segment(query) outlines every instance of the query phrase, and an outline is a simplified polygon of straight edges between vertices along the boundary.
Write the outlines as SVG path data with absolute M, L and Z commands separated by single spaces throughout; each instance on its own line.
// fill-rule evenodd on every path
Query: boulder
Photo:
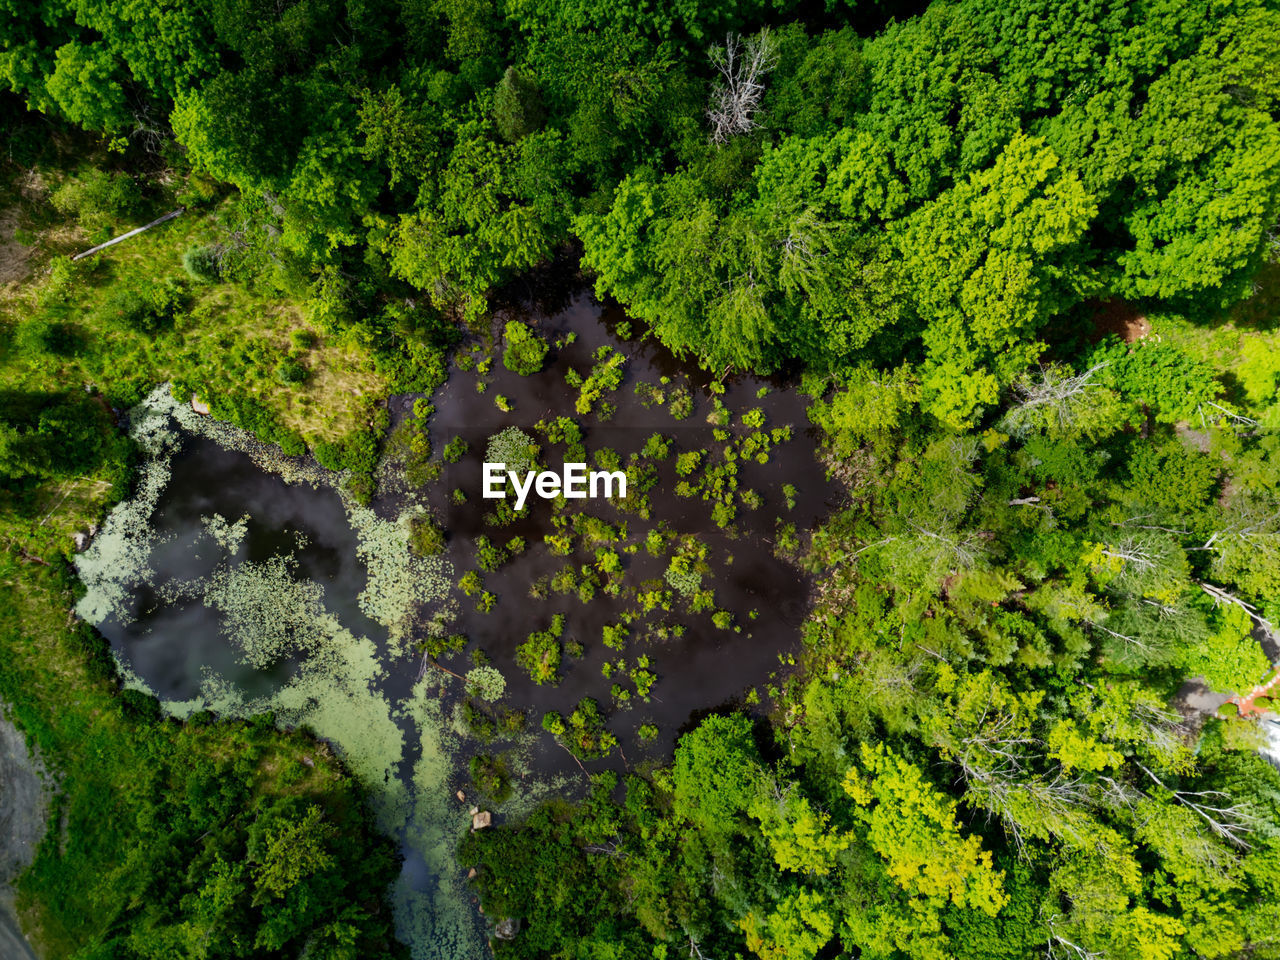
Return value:
M 499 940 L 510 941 L 514 939 L 520 930 L 520 920 L 517 918 L 504 918 L 495 924 L 494 937 Z
M 492 822 L 492 814 L 488 811 L 480 811 L 473 814 L 472 819 L 472 829 L 473 831 L 489 827 Z

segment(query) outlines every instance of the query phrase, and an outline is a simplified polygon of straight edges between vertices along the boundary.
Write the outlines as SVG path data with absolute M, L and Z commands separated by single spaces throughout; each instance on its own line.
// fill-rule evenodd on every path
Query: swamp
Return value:
M 572 289 L 552 303 L 525 302 L 505 307 L 456 351 L 447 382 L 432 394 L 391 397 L 389 436 L 372 497 L 363 504 L 337 474 L 196 413 L 161 386 L 130 414 L 131 433 L 145 454 L 132 499 L 118 505 L 76 565 L 89 590 L 77 609 L 109 639 L 130 687 L 156 695 L 168 715 L 272 716 L 278 725 L 307 727 L 330 743 L 371 792 L 379 825 L 399 841 L 405 863 L 395 895 L 398 933 L 419 957 L 483 955 L 482 929 L 453 856 L 477 809 L 516 818 L 553 791 L 573 794 L 587 787 L 587 771 L 647 769 L 669 757 L 677 738 L 712 710 L 729 705 L 761 711 L 778 671 L 794 663 L 811 584 L 795 562 L 811 530 L 837 503 L 837 487 L 825 475 L 803 397 L 780 381 L 751 377 L 716 380 L 671 355 L 617 309 Z M 627 474 L 627 497 L 515 501 L 483 498 L 482 463 L 555 470 L 568 461 Z

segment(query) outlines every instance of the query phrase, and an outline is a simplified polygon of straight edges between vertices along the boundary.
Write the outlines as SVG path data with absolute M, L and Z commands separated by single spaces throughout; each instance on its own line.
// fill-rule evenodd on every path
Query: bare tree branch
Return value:
M 756 126 L 755 114 L 759 107 L 765 91 L 764 79 L 776 66 L 778 61 L 777 46 L 766 27 L 756 35 L 745 40 L 739 35 L 727 33 L 725 46 L 711 49 L 709 56 L 723 78 L 713 88 L 707 115 L 712 127 L 711 141 L 719 146 L 739 135 L 751 132 Z

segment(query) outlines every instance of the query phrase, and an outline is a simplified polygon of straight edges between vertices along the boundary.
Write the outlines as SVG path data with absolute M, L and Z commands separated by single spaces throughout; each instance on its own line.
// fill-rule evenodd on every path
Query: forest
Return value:
M 484 339 L 498 302 L 552 270 L 573 272 L 631 328 L 703 372 L 716 442 L 678 450 L 669 466 L 730 538 L 754 510 L 796 497 L 737 488 L 737 467 L 792 439 L 761 411 L 725 407 L 717 390 L 753 375 L 802 400 L 840 504 L 807 530 L 780 517 L 767 539 L 810 593 L 799 644 L 755 696 L 695 713 L 662 760 L 617 766 L 594 699 L 541 718 L 590 783 L 467 835 L 458 851 L 498 958 L 835 960 L 1280 958 L 1280 756 L 1271 704 L 1280 651 L 1280 9 L 1275 0 L 894 0 L 610 2 L 500 0 L 15 0 L 0 7 L 0 111 L 8 136 L 0 183 L 0 706 L 60 775 L 49 832 L 17 886 L 19 918 L 41 957 L 404 957 L 383 892 L 398 871 L 393 843 L 377 831 L 360 774 L 308 729 L 281 729 L 273 716 L 171 718 L 124 679 L 105 639 L 71 612 L 83 597 L 74 539 L 135 493 L 142 454 L 121 415 L 161 385 L 277 450 L 335 473 L 354 504 L 373 503 L 391 469 L 438 478 L 469 452 L 461 435 L 434 450 L 426 431 L 392 421 L 389 398 L 411 396 L 424 424 L 454 371 L 532 376 L 572 346 L 515 323 Z M 646 539 L 642 504 L 631 529 L 561 516 L 548 552 L 590 544 L 596 566 L 534 589 L 615 600 Z M 650 607 L 684 602 L 737 644 L 761 643 L 702 591 L 707 544 L 658 534 L 652 554 L 672 553 Z M 581 417 L 611 415 L 625 377 L 621 355 L 602 347 L 563 387 Z M 558 614 L 519 639 L 518 665 L 541 686 L 582 646 Z M 470 607 L 505 603 L 484 579 L 527 545 L 486 533 L 458 586 Z M 634 388 L 682 421 L 693 398 L 660 380 Z M 448 525 L 416 519 L 410 545 L 418 555 L 443 551 Z M 539 421 L 538 438 L 574 451 L 582 439 L 570 417 Z M 657 434 L 626 467 L 654 480 L 671 442 Z M 177 209 L 181 215 L 98 256 L 73 255 Z M 654 678 L 647 657 L 630 661 L 633 698 L 647 700 Z M 438 630 L 422 643 L 441 662 L 466 640 Z M 497 725 L 513 714 L 477 707 L 472 723 Z M 478 657 L 471 687 L 501 685 Z M 531 460 L 526 434 L 501 460 Z

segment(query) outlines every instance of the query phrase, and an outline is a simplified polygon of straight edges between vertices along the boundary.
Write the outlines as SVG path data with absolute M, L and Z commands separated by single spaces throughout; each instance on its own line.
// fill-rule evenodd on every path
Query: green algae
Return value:
M 306 726 L 331 744 L 350 771 L 370 789 L 374 814 L 382 831 L 399 836 L 426 865 L 429 890 L 415 890 L 403 876 L 393 892 L 398 932 L 416 958 L 456 957 L 461 960 L 486 956 L 486 947 L 453 853 L 470 820 L 453 795 L 459 742 L 446 723 L 438 689 L 419 679 L 407 704 L 395 706 L 378 687 L 387 677 L 386 661 L 408 654 L 414 630 L 446 631 L 457 607 L 447 597 L 455 573 L 445 557 L 417 558 L 409 553 L 409 519 L 419 508 L 410 502 L 397 518 L 385 519 L 354 502 L 344 490 L 344 474 L 327 472 L 311 461 L 287 457 L 233 427 L 199 416 L 160 387 L 130 413 L 131 432 L 144 454 L 135 496 L 114 508 L 91 546 L 76 561 L 87 591 L 76 611 L 90 623 L 127 620 L 134 591 L 159 579 L 149 560 L 159 541 L 150 522 L 171 475 L 172 460 L 186 432 L 248 454 L 258 466 L 289 482 L 325 486 L 337 491 L 357 539 L 356 553 L 367 571 L 366 587 L 356 599 L 360 610 L 389 633 L 383 649 L 372 639 L 350 631 L 326 605 L 323 586 L 301 576 L 293 556 L 275 556 L 263 561 L 237 560 L 251 518 L 230 521 L 218 514 L 202 517 L 203 532 L 219 552 L 210 574 L 200 579 L 163 582 L 158 592 L 162 601 L 198 601 L 221 621 L 223 633 L 243 663 L 262 670 L 286 658 L 298 664 L 296 672 L 269 695 L 252 697 L 214 669 L 203 667 L 198 696 L 161 704 L 168 715 L 183 719 L 202 709 L 237 718 L 271 712 L 282 726 Z M 121 661 L 126 687 L 151 692 L 146 682 Z

